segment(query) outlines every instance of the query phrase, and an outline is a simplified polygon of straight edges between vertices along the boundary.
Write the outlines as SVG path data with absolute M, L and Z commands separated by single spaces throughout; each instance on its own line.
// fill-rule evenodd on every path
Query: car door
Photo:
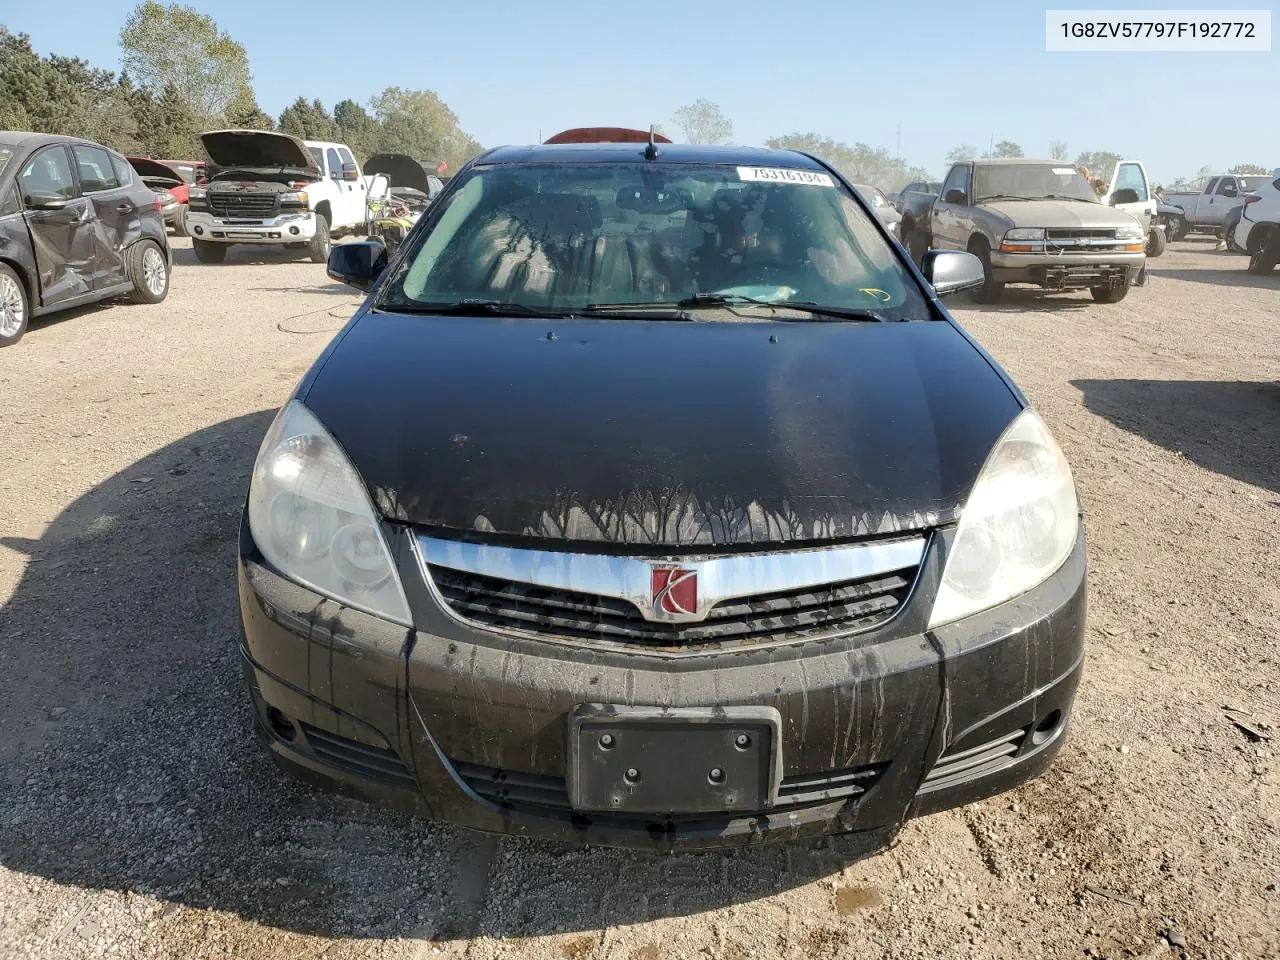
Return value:
M 353 188 L 351 195 L 354 199 L 351 223 L 356 224 L 362 223 L 367 219 L 366 215 L 369 185 L 363 177 L 358 163 L 349 149 L 339 146 L 338 151 L 339 157 L 344 165 L 350 164 L 356 166 L 358 178 L 354 181 L 346 181 L 346 185 Z
M 335 187 L 334 227 L 349 226 L 363 220 L 363 194 L 357 194 L 354 188 L 354 183 L 343 179 L 342 160 L 336 147 L 326 147 L 326 165 L 328 169 L 328 175 Z
M 1233 177 L 1222 177 L 1218 182 L 1202 218 L 1203 223 L 1215 225 L 1222 225 L 1228 212 L 1242 203 L 1237 180 Z
M 1149 228 L 1155 212 L 1156 202 L 1151 195 L 1148 181 L 1143 164 L 1138 161 L 1121 160 L 1115 167 L 1106 197 L 1106 202 L 1118 209 L 1130 214 L 1141 224 L 1145 233 Z M 1116 202 L 1115 197 L 1118 192 L 1124 190 L 1132 190 L 1138 199 L 1131 201 Z
M 71 144 L 71 149 L 81 194 L 89 203 L 94 220 L 94 289 L 104 289 L 118 284 L 126 279 L 124 249 L 131 233 L 137 235 L 137 209 L 127 184 L 122 185 L 111 161 L 110 154 L 103 148 L 86 144 Z
M 41 148 L 25 163 L 17 179 L 24 210 L 24 217 L 31 236 L 39 281 L 39 296 L 42 306 L 49 306 L 89 294 L 93 288 L 94 256 L 94 224 L 91 203 L 80 195 L 72 169 L 70 150 L 62 143 Z
M 934 203 L 931 221 L 934 246 L 941 249 L 967 249 L 968 230 L 964 225 L 969 222 L 968 209 L 971 198 L 971 165 L 962 163 L 954 166 L 943 182 L 941 191 Z

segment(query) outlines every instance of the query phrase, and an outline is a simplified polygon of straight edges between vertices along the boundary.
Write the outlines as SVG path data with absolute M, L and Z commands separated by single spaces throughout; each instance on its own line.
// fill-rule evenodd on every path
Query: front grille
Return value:
M 541 587 L 429 565 L 429 573 L 446 603 L 462 617 L 495 629 L 524 631 L 546 635 L 656 647 L 725 646 L 788 641 L 870 629 L 888 621 L 903 604 L 915 574 L 914 568 L 820 587 L 724 600 L 712 608 L 704 621 L 693 623 L 662 623 L 645 620 L 634 605 L 622 599 Z
M 417 787 L 412 775 L 396 753 L 389 749 L 375 747 L 302 723 L 300 725 L 308 745 L 319 760 L 367 779 L 379 780 L 396 786 Z
M 512 811 L 563 818 L 589 816 L 592 822 L 605 825 L 644 827 L 656 821 L 679 823 L 708 820 L 707 813 L 677 816 L 603 813 L 578 814 L 570 806 L 565 778 L 523 773 L 461 762 L 451 761 L 455 770 L 469 788 L 484 800 Z M 787 777 L 782 780 L 775 806 L 769 810 L 724 812 L 721 816 L 726 820 L 808 808 L 858 798 L 872 788 L 886 769 L 887 764 L 875 764 L 856 768 Z
M 1051 228 L 1046 230 L 1046 235 L 1049 240 L 1086 238 L 1091 239 L 1115 239 L 1115 229 L 1063 228 Z
M 273 217 L 277 211 L 277 195 L 273 193 L 253 192 L 210 192 L 207 196 L 210 210 L 213 215 L 224 218 L 263 219 Z
M 1017 754 L 1025 740 L 1028 728 L 1020 728 L 999 739 L 960 751 L 945 753 L 940 757 L 924 780 L 922 790 L 944 788 L 958 782 L 978 779 L 1003 767 Z

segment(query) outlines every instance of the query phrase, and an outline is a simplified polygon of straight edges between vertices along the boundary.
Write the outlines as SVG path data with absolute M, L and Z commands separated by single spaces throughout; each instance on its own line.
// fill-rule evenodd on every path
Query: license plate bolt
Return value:
M 599 739 L 599 745 L 602 749 L 607 750 L 612 749 L 615 744 L 615 739 L 611 734 L 605 733 Z
M 716 767 L 709 770 L 708 778 L 712 783 L 719 784 L 724 782 L 725 778 L 725 774 L 722 768 Z
M 747 749 L 750 745 L 750 737 L 744 733 L 739 733 L 735 739 L 735 745 L 738 749 L 743 750 Z
M 641 778 L 641 775 L 637 768 L 632 767 L 627 769 L 624 774 L 624 779 L 630 784 L 634 784 L 639 782 Z

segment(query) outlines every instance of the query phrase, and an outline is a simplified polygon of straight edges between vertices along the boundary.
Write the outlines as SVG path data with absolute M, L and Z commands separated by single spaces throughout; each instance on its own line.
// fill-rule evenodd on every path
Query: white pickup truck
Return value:
M 267 244 L 306 248 L 313 262 L 326 263 L 333 238 L 344 233 L 366 233 L 367 201 L 373 178 L 363 176 L 352 152 L 345 144 L 305 141 L 285 134 L 255 130 L 227 130 L 202 133 L 201 139 L 210 162 L 208 184 L 191 188 L 186 222 L 197 258 L 204 263 L 223 262 L 232 244 Z

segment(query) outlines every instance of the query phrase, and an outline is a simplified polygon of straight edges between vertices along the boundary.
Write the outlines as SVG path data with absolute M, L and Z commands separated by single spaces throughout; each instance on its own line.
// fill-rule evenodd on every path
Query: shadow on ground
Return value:
M 1209 470 L 1280 493 L 1280 383 L 1242 381 L 1077 380 L 1071 383 L 1082 392 L 1087 409 L 1130 432 L 1178 453 Z
M 293 249 L 280 245 L 258 244 L 238 244 L 230 247 L 223 262 L 206 264 L 198 260 L 193 248 L 185 246 L 174 246 L 173 251 L 174 266 L 179 267 L 193 267 L 212 270 L 234 267 L 237 263 L 270 264 L 291 262 L 310 263 L 307 249 Z
M 1010 286 L 1005 288 L 999 302 L 992 304 L 975 303 L 968 295 L 959 295 L 955 302 L 956 306 L 985 313 L 1023 313 L 1027 311 L 1050 312 L 1077 310 L 1095 306 L 1095 302 L 1087 290 L 1062 293 L 1047 293 L 1037 288 Z
M 1247 273 L 1248 258 L 1233 256 L 1233 268 L 1213 269 L 1165 269 L 1155 265 L 1148 269 L 1154 279 L 1173 279 L 1208 284 L 1263 288 L 1280 291 L 1280 269 L 1266 276 Z
M 150 893 L 173 904 L 226 911 L 265 926 L 327 936 L 451 938 L 483 933 L 500 937 L 599 928 L 664 916 L 689 914 L 770 895 L 829 875 L 873 851 L 867 840 L 840 839 L 813 845 L 786 844 L 723 852 L 664 856 L 566 848 L 526 841 L 498 840 L 380 810 L 306 786 L 278 771 L 253 740 L 237 654 L 238 609 L 234 586 L 233 547 L 251 462 L 272 415 L 264 411 L 203 429 L 149 455 L 77 499 L 37 539 L 1 538 L 0 544 L 29 557 L 21 582 L 0 616 L 0 861 L 10 870 L 77 887 Z

